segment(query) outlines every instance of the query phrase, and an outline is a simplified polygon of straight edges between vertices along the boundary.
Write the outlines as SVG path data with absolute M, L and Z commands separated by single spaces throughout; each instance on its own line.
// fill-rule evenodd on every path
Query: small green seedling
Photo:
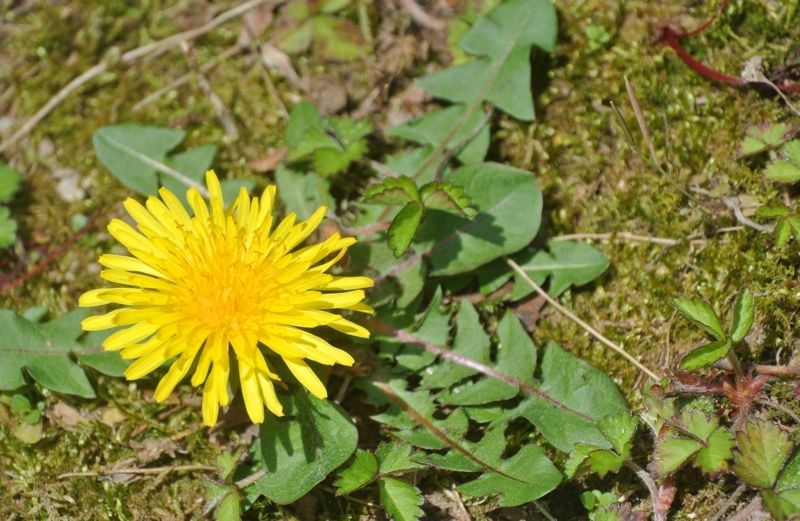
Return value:
M 727 356 L 737 374 L 741 375 L 741 368 L 733 350 L 734 344 L 742 341 L 752 327 L 754 316 L 755 302 L 752 293 L 744 287 L 737 297 L 734 309 L 732 323 L 727 332 L 723 327 L 718 315 L 709 303 L 700 298 L 681 297 L 673 301 L 674 306 L 683 315 L 701 327 L 714 340 L 695 349 L 684 358 L 681 363 L 681 369 L 692 370 L 706 367 Z

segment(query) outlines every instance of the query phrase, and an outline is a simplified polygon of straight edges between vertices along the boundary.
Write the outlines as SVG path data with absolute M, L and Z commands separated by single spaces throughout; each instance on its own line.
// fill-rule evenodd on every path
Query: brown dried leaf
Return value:
M 255 158 L 248 163 L 248 167 L 254 171 L 259 173 L 263 173 L 273 171 L 279 165 L 286 155 L 287 151 L 285 147 L 270 150 L 266 155 Z
M 179 448 L 177 444 L 170 438 L 162 438 L 160 439 L 147 439 L 143 441 L 131 440 L 129 445 L 137 451 L 136 458 L 142 465 L 146 465 L 161 458 L 164 454 L 171 458 L 175 458 L 176 452 Z

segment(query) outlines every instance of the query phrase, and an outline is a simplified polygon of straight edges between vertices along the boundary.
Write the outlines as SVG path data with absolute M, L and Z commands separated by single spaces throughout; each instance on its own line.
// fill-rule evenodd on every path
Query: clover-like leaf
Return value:
M 421 223 L 424 212 L 423 206 L 419 203 L 415 201 L 410 201 L 396 216 L 387 232 L 388 236 L 388 243 L 395 256 L 399 258 L 407 251 Z
M 674 300 L 673 303 L 677 310 L 682 314 L 699 325 L 716 339 L 721 340 L 725 340 L 725 332 L 716 313 L 709 303 L 702 299 L 683 296 Z
M 775 148 L 791 137 L 797 130 L 796 126 L 781 122 L 766 122 L 748 127 L 745 138 L 741 144 L 739 155 L 746 156 L 756 154 L 766 150 Z
M 682 359 L 681 364 L 681 368 L 688 371 L 704 367 L 709 366 L 718 360 L 726 356 L 731 348 L 731 343 L 727 340 L 721 340 L 708 343 L 694 350 Z
M 767 489 L 774 485 L 792 447 L 787 435 L 775 424 L 764 422 L 755 422 L 747 425 L 747 427 L 737 435 L 738 449 L 734 454 L 734 464 L 731 470 L 752 487 Z
M 743 288 L 738 295 L 735 303 L 733 321 L 730 336 L 734 342 L 741 341 L 747 334 L 752 326 L 754 320 L 755 302 L 753 295 L 748 289 Z
M 781 149 L 779 153 L 780 158 L 772 161 L 767 167 L 764 173 L 767 178 L 784 183 L 793 183 L 800 180 L 800 140 L 793 140 L 785 144 Z
M 665 476 L 675 471 L 683 465 L 694 455 L 702 449 L 703 445 L 699 440 L 673 436 L 668 436 L 661 440 L 658 445 L 655 452 L 653 461 L 654 467 L 658 476 Z
M 369 204 L 394 205 L 405 205 L 411 202 L 420 202 L 420 194 L 414 181 L 410 177 L 404 176 L 396 178 L 387 178 L 383 182 L 370 185 L 365 190 L 362 197 L 365 203 Z
M 474 219 L 477 214 L 476 210 L 470 206 L 471 200 L 466 194 L 463 188 L 449 183 L 434 183 L 424 185 L 420 191 L 420 195 L 426 208 L 447 211 L 461 215 L 469 219 Z

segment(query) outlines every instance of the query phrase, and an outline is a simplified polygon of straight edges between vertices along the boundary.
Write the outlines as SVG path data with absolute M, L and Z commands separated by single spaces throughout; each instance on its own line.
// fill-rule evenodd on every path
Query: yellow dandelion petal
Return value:
M 104 341 L 104 349 L 119 350 L 122 357 L 134 361 L 124 374 L 129 380 L 139 379 L 166 364 L 170 365 L 155 390 L 155 400 L 164 401 L 194 368 L 189 382 L 196 387 L 203 386 L 202 417 L 207 426 L 217 423 L 219 408 L 230 404 L 230 374 L 239 374 L 239 387 L 252 422 L 264 422 L 265 409 L 278 416 L 284 412 L 273 382 L 280 379 L 272 364 L 282 365 L 315 396 L 326 398 L 325 387 L 308 363 L 352 365 L 355 359 L 344 349 L 332 346 L 316 328 L 326 327 L 352 337 L 365 338 L 370 334 L 364 327 L 333 312 L 337 310 L 373 312 L 364 302 L 364 290 L 374 285 L 370 278 L 328 273 L 356 240 L 335 233 L 318 243 L 302 246 L 324 219 L 326 207 L 319 208 L 304 222 L 291 213 L 279 222 L 273 219 L 277 188 L 269 185 L 260 197 L 252 197 L 242 188 L 232 205 L 225 207 L 220 181 L 212 170 L 205 175 L 209 198 L 207 202 L 194 187 L 187 191 L 188 209 L 165 187 L 142 203 L 130 198 L 123 203 L 136 226 L 114 218 L 107 227 L 112 236 L 128 249 L 129 255 L 105 254 L 99 260 L 105 268 L 99 275 L 113 286 L 88 291 L 79 298 L 80 307 L 116 305 L 121 307 L 83 320 L 82 327 L 90 331 L 117 329 Z

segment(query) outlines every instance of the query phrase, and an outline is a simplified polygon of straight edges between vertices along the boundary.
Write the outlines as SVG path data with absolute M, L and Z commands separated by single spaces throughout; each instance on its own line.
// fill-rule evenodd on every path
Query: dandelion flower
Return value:
M 237 373 L 247 412 L 254 423 L 264 422 L 264 407 L 279 417 L 283 412 L 272 382 L 280 379 L 268 363 L 265 353 L 276 353 L 296 379 L 316 397 L 326 398 L 326 388 L 305 361 L 327 364 L 353 365 L 353 357 L 306 329 L 324 325 L 351 336 L 367 338 L 370 332 L 330 310 L 373 311 L 363 303 L 364 289 L 374 285 L 368 277 L 330 275 L 329 270 L 356 240 L 334 234 L 319 243 L 297 248 L 320 224 L 326 209 L 321 206 L 308 220 L 298 223 L 292 213 L 274 228 L 272 213 L 277 189 L 270 185 L 260 197 L 250 197 L 244 188 L 226 211 L 219 182 L 213 171 L 206 172 L 210 208 L 194 187 L 186 193 L 192 216 L 171 191 L 161 187 L 158 197 L 149 197 L 144 206 L 130 197 L 123 203 L 139 230 L 116 218 L 108 224 L 109 233 L 130 251 L 130 255 L 103 254 L 98 261 L 106 268 L 99 276 L 119 287 L 94 289 L 80 296 L 80 307 L 116 304 L 123 306 L 105 314 L 86 318 L 82 323 L 83 330 L 92 331 L 122 327 L 102 342 L 105 350 L 120 350 L 122 358 L 135 360 L 124 374 L 130 380 L 140 379 L 170 360 L 171 365 L 155 390 L 155 401 L 164 401 L 192 368 L 192 386 L 203 385 L 202 416 L 206 425 L 216 424 L 219 408 L 230 403 L 229 376 Z

